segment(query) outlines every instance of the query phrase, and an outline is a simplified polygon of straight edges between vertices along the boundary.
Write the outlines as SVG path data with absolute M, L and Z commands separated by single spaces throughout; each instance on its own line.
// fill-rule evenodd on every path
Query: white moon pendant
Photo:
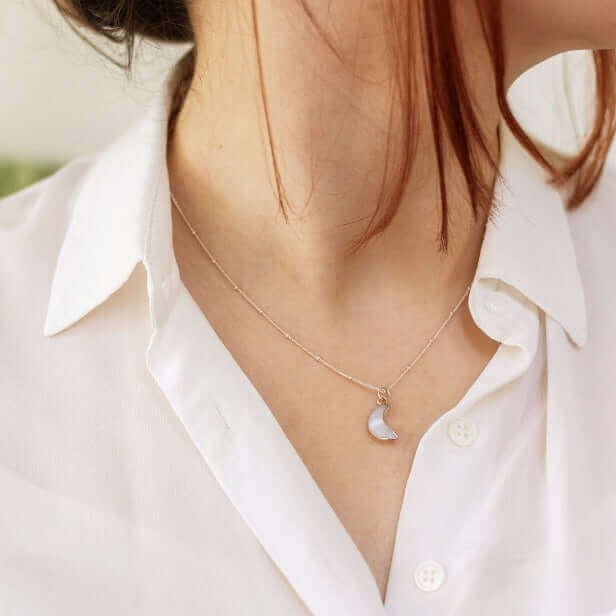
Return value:
M 375 437 L 382 440 L 392 440 L 398 438 L 398 434 L 387 425 L 384 420 L 384 414 L 389 407 L 387 404 L 380 404 L 370 414 L 368 421 L 368 431 Z

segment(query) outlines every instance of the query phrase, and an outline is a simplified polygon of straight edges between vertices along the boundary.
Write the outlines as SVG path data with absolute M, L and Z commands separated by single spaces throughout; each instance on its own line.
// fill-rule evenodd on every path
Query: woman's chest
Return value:
M 207 608 L 213 613 L 400 615 L 412 612 L 466 615 L 568 614 L 578 616 L 599 614 L 616 605 L 611 573 L 615 568 L 613 449 L 604 437 L 614 427 L 609 396 L 597 395 L 592 376 L 570 360 L 553 332 L 551 352 L 517 378 L 506 382 L 496 379 L 520 358 L 515 352 L 499 358 L 500 370 L 483 372 L 478 385 L 440 416 L 426 419 L 423 426 L 398 423 L 417 406 L 408 394 L 395 397 L 388 420 L 402 434 L 399 443 L 372 442 L 374 457 L 355 445 L 375 401 L 363 398 L 323 401 L 322 423 L 309 413 L 276 418 L 190 303 L 178 303 L 162 331 L 153 338 L 143 364 L 147 326 L 127 328 L 104 328 L 109 312 L 99 311 L 40 355 L 35 377 L 30 362 L 18 355 L 10 362 L 2 393 L 10 403 L 1 408 L 0 486 L 3 497 L 0 513 L 0 596 L 9 610 L 30 615 L 101 613 L 164 614 L 177 607 L 187 614 Z M 384 563 L 392 550 L 385 604 L 368 561 Z M 471 440 L 448 428 L 453 419 L 472 429 Z M 402 437 L 414 433 L 418 441 L 401 451 Z M 300 379 L 307 391 L 315 388 L 309 379 Z
M 91 396 L 78 387 L 57 388 L 46 404 L 34 390 L 22 393 L 22 412 L 11 421 L 3 414 L 5 441 L 3 449 L 0 540 L 5 556 L 0 563 L 4 604 L 17 613 L 33 615 L 99 613 L 163 614 L 177 608 L 189 615 L 205 608 L 212 613 L 325 614 L 363 614 L 448 613 L 459 615 L 568 614 L 586 616 L 616 603 L 609 577 L 615 552 L 609 477 L 587 450 L 586 465 L 593 479 L 585 482 L 573 467 L 568 479 L 558 474 L 558 465 L 568 463 L 558 452 L 574 434 L 556 435 L 547 398 L 532 395 L 543 381 L 541 369 L 530 380 L 517 381 L 475 401 L 470 397 L 450 414 L 473 422 L 476 438 L 463 447 L 439 418 L 424 431 L 414 455 L 407 452 L 384 457 L 405 441 L 387 444 L 374 441 L 376 457 L 349 455 L 354 428 L 350 417 L 333 431 L 338 437 L 313 450 L 312 478 L 265 413 L 266 409 L 239 380 L 226 381 L 224 364 L 207 395 L 179 385 L 189 364 L 158 365 L 156 343 L 150 357 L 152 370 L 129 374 L 128 364 L 118 373 L 94 356 L 79 372 L 87 382 L 113 377 L 115 386 L 105 395 Z M 385 605 L 367 574 L 366 562 L 385 562 L 392 551 Z M 40 374 L 38 390 L 50 390 L 46 374 Z M 363 404 L 349 403 L 365 421 Z M 349 532 L 361 550 L 354 551 L 346 538 Z M 369 550 L 389 540 L 389 548 Z M 190 377 L 202 383 L 203 373 Z M 324 486 L 325 500 L 315 486 Z M 329 499 L 343 522 L 329 508 Z
M 409 373 L 391 393 L 390 406 L 383 419 L 398 433 L 398 439 L 386 440 L 375 438 L 368 429 L 368 418 L 377 404 L 376 393 L 346 378 L 306 354 L 256 319 L 248 335 L 229 325 L 234 319 L 214 318 L 220 336 L 242 370 L 242 375 L 251 385 L 251 399 L 260 401 L 259 407 L 280 431 L 280 436 L 309 474 L 309 480 L 339 524 L 339 531 L 348 536 L 369 569 L 384 601 L 405 491 L 417 449 L 424 435 L 434 423 L 460 401 L 492 358 L 498 345 L 474 327 L 469 313 L 462 313 L 460 321 L 450 328 L 449 336 L 419 368 Z M 393 378 L 404 365 L 396 366 L 383 348 L 368 361 L 355 360 L 356 376 L 386 374 L 380 363 L 387 364 Z M 464 417 L 450 427 L 446 448 L 459 448 L 471 446 L 477 430 L 471 420 Z

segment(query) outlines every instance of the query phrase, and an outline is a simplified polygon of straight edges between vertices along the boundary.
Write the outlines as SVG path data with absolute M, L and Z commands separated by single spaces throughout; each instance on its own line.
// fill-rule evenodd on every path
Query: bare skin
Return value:
M 222 340 L 262 396 L 372 570 L 384 601 L 403 493 L 419 440 L 432 423 L 459 400 L 497 348 L 497 343 L 476 327 L 465 304 L 422 360 L 393 391 L 393 406 L 386 419 L 401 436 L 393 442 L 376 441 L 366 430 L 367 415 L 375 404 L 374 395 L 333 375 L 283 338 L 236 295 L 206 259 L 174 209 L 173 214 L 175 248 L 183 279 Z M 388 383 L 423 345 L 449 311 L 439 306 L 413 310 L 410 306 L 387 307 L 380 318 L 360 307 L 346 316 L 328 315 L 316 317 L 311 312 L 313 304 L 298 294 L 296 309 L 303 319 L 286 319 L 306 342 L 344 370 L 377 383 Z M 273 289 L 263 302 L 273 313 L 285 291 Z
M 180 115 L 174 139 L 169 143 L 168 164 L 172 189 L 201 238 L 240 285 L 297 338 L 347 372 L 374 383 L 388 383 L 422 347 L 473 278 L 486 220 L 473 222 L 458 168 L 450 164 L 452 238 L 448 256 L 438 253 L 439 201 L 429 130 L 424 108 L 419 128 L 419 155 L 400 212 L 383 235 L 349 260 L 342 256 L 374 208 L 384 144 L 388 94 L 379 1 L 313 0 L 307 3 L 330 37 L 337 41 L 361 78 L 353 79 L 312 31 L 297 4 L 286 0 L 263 0 L 258 11 L 262 54 L 276 149 L 281 155 L 284 186 L 294 209 L 287 224 L 280 215 L 269 171 L 262 106 L 260 102 L 248 1 L 231 2 L 194 2 L 191 8 L 198 51 L 197 76 Z M 396 388 L 390 422 L 401 436 L 394 444 L 374 440 L 365 429 L 366 414 L 374 404 L 374 395 L 333 375 L 283 338 L 232 290 L 210 263 L 174 209 L 174 245 L 182 279 L 220 337 L 263 398 L 368 563 L 384 600 L 403 493 L 419 440 L 433 422 L 461 398 L 496 351 L 497 344 L 475 325 L 465 304 L 414 370 Z M 579 15 L 570 17 L 570 31 L 532 38 L 529 33 L 542 31 L 542 10 L 533 4 L 506 1 L 509 62 L 507 84 L 536 62 L 565 49 L 593 46 L 591 22 L 582 33 Z M 471 1 L 463 4 L 465 54 L 474 67 L 472 87 L 479 102 L 493 153 L 497 152 L 496 128 L 499 116 L 490 76 L 489 61 Z

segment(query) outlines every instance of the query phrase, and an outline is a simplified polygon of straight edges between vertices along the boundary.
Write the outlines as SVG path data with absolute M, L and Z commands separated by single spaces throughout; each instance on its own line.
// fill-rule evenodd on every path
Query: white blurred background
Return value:
M 131 123 L 142 110 L 159 86 L 165 74 L 187 46 L 159 46 L 149 43 L 140 45 L 132 79 L 128 80 L 123 71 L 101 57 L 76 36 L 59 16 L 51 0 L 0 0 L 0 157 L 65 160 L 100 148 Z M 530 132 L 555 147 L 568 152 L 574 151 L 584 130 L 585 105 L 590 105 L 592 93 L 592 75 L 587 69 L 586 53 L 576 52 L 557 57 L 537 67 L 520 78 L 510 90 L 509 97 L 516 114 Z M 612 147 L 612 158 L 616 158 L 616 151 Z

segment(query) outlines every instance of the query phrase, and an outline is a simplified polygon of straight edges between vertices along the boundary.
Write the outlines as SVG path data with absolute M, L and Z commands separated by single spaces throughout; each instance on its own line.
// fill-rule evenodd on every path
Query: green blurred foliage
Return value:
M 21 161 L 0 159 L 0 198 L 17 191 L 49 175 L 59 168 L 60 164 L 56 162 Z

